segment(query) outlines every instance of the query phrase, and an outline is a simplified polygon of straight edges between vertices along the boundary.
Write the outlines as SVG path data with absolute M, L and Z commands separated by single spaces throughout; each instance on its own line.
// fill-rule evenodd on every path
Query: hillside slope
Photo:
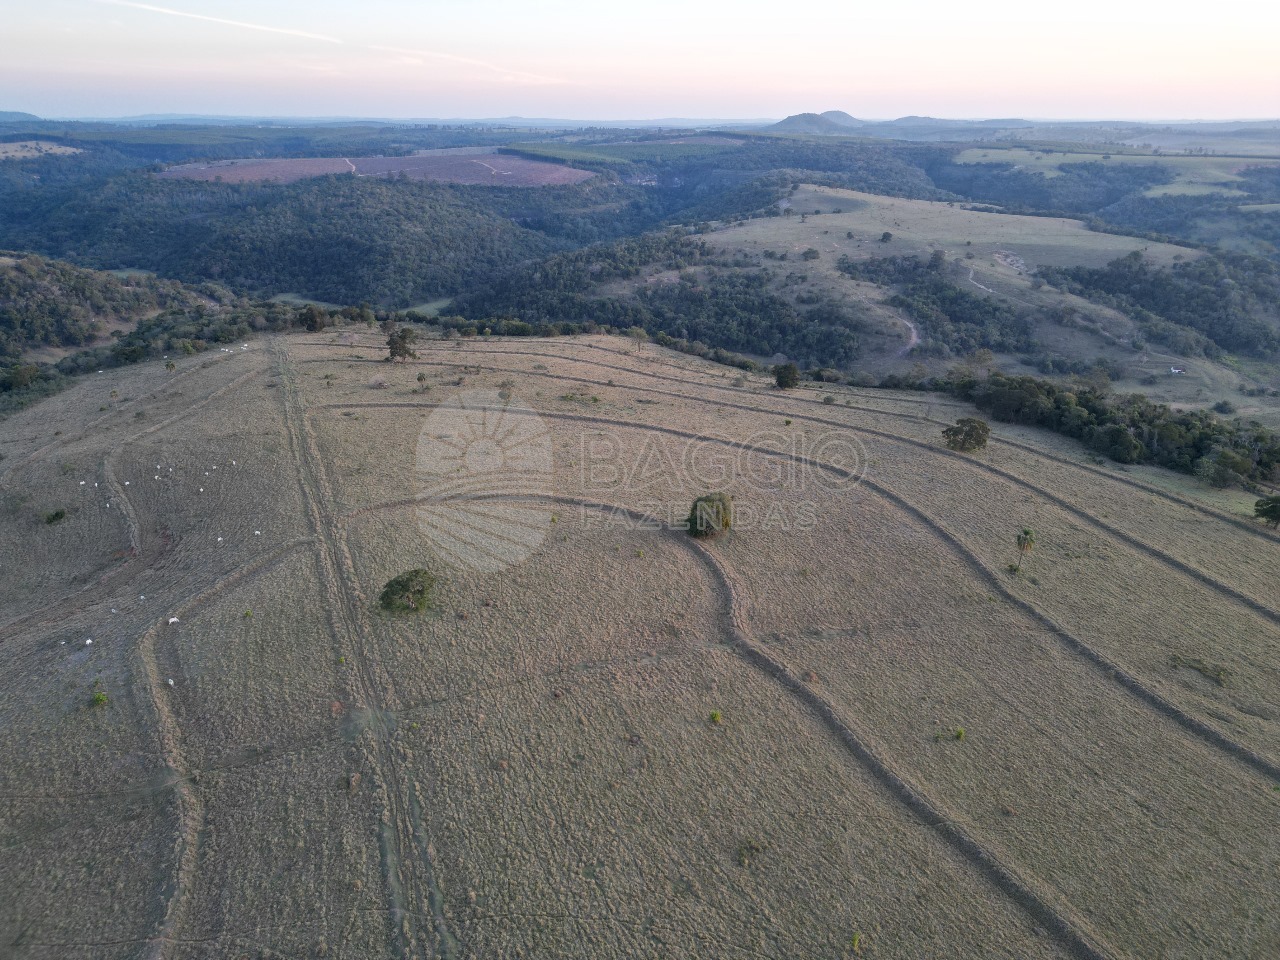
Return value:
M 138 320 L 165 309 L 206 306 L 212 303 L 208 297 L 177 283 L 138 274 L 119 276 L 29 254 L 0 251 L 0 362 L 16 359 L 44 347 L 43 356 L 57 355 L 57 348 L 81 348 L 106 339 L 110 331 L 126 329 Z
M 766 381 L 616 338 L 419 341 L 416 360 L 388 365 L 381 336 L 344 329 L 259 340 L 237 352 L 106 371 L 0 423 L 0 749 L 5 841 L 0 853 L 0 945 L 14 958 L 266 955 L 624 958 L 673 956 L 1030 958 L 1272 955 L 1279 944 L 1280 616 L 1274 589 L 1280 538 L 1242 517 L 1250 502 L 1157 470 L 1101 468 L 1052 436 L 998 426 L 985 452 L 955 455 L 940 444 L 940 427 L 972 410 L 928 396 L 815 385 L 782 394 Z M 693 498 L 716 488 L 735 496 L 732 532 L 697 542 L 679 528 Z M 430 611 L 386 614 L 377 599 L 391 577 L 420 567 L 436 578 Z M 1014 534 L 1027 525 L 1038 541 L 1016 576 Z

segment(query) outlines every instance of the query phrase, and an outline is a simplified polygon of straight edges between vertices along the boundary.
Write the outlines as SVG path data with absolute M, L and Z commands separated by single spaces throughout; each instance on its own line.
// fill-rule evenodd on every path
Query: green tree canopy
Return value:
M 977 418 L 961 418 L 953 425 L 943 429 L 942 434 L 946 445 L 953 450 L 968 452 L 979 450 L 985 447 L 988 441 L 990 433 L 990 426 L 984 421 Z
M 1275 529 L 1280 526 L 1280 495 L 1274 495 L 1258 499 L 1255 504 L 1255 516 Z

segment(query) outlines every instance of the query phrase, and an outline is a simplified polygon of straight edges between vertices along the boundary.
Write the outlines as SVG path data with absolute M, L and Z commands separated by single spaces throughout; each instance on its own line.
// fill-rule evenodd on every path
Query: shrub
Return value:
M 383 609 L 392 612 L 418 612 L 433 607 L 433 601 L 430 595 L 434 589 L 436 579 L 425 570 L 415 569 L 399 575 L 388 582 L 382 591 L 379 602 Z
M 65 519 L 67 510 L 60 508 L 43 515 L 43 519 L 46 524 L 53 525 Z
M 752 839 L 746 839 L 739 844 L 737 852 L 737 858 L 739 865 L 745 868 L 750 866 L 769 848 L 766 843 Z
M 709 537 L 732 528 L 732 498 L 725 492 L 716 492 L 697 498 L 694 502 L 689 516 L 686 522 L 686 528 L 691 535 L 697 537 Z
M 970 452 L 984 448 L 988 441 L 990 433 L 989 425 L 981 419 L 965 417 L 960 419 L 953 425 L 943 429 L 942 435 L 946 444 L 950 449 L 965 452 Z
M 798 367 L 793 363 L 787 363 L 776 366 L 774 371 L 776 384 L 781 389 L 789 389 L 795 387 L 799 383 L 800 375 Z
M 1274 529 L 1280 527 L 1280 495 L 1274 495 L 1257 499 L 1254 508 L 1255 516 Z

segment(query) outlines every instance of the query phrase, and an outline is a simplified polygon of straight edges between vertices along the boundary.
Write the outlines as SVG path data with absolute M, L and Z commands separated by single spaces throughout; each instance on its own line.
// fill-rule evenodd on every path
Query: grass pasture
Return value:
M 1280 160 L 1270 158 L 1231 156 L 1191 156 L 1122 152 L 1115 153 L 1047 151 L 1018 148 L 1007 149 L 981 147 L 967 149 L 958 154 L 954 161 L 961 164 L 1002 163 L 1012 164 L 1015 169 L 1039 174 L 1048 177 L 1060 176 L 1064 166 L 1076 163 L 1100 163 L 1120 165 L 1158 166 L 1172 172 L 1174 179 L 1169 183 L 1150 187 L 1144 192 L 1148 196 L 1223 194 L 1228 196 L 1245 195 L 1243 191 L 1233 188 L 1232 184 L 1241 182 L 1240 172 L 1247 167 L 1272 167 L 1280 165 Z
M 1023 260 L 1028 270 L 1040 266 L 1100 266 L 1137 249 L 1162 266 L 1197 254 L 1185 248 L 1119 235 L 1091 232 L 1082 221 L 1064 218 L 1038 217 L 993 213 L 945 202 L 894 198 L 826 187 L 804 186 L 787 201 L 793 216 L 745 221 L 717 235 L 735 247 L 764 250 L 771 244 L 794 257 L 809 245 L 818 249 L 822 258 L 804 265 L 805 269 L 826 269 L 843 254 L 854 258 L 918 253 L 927 256 L 932 250 L 941 249 L 951 258 L 975 254 L 976 266 L 989 267 L 987 260 L 1000 253 L 1005 261 Z M 878 242 L 885 231 L 893 235 L 889 243 Z
M 996 424 L 986 451 L 952 455 L 938 431 L 969 410 L 943 398 L 816 384 L 781 393 L 766 379 L 616 338 L 420 340 L 417 360 L 389 365 L 382 335 L 356 327 L 254 341 L 248 352 L 115 369 L 0 422 L 0 541 L 6 558 L 0 604 L 0 750 L 0 945 L 13 958 L 198 956 L 627 957 L 1266 957 L 1279 948 L 1280 612 L 1273 593 L 1280 538 L 1241 516 L 1248 503 L 1154 469 L 1098 466 L 1063 439 Z M 456 568 L 439 549 L 440 483 L 476 479 L 422 455 L 452 436 L 438 418 L 468 391 L 503 392 L 536 414 L 548 457 L 535 483 L 464 487 L 524 510 L 536 540 L 527 559 L 492 572 Z M 711 487 L 734 494 L 735 530 L 707 543 L 644 517 L 679 519 Z M 437 577 L 430 611 L 384 614 L 375 601 L 388 578 L 419 567 Z M 1033 526 L 1038 542 L 1017 576 L 1008 571 L 1020 527 Z M 65 503 L 72 516 L 49 526 L 38 515 Z
M 45 156 L 62 156 L 80 153 L 81 149 L 49 141 L 37 140 L 28 141 L 0 142 L 0 160 L 15 159 L 32 159 Z

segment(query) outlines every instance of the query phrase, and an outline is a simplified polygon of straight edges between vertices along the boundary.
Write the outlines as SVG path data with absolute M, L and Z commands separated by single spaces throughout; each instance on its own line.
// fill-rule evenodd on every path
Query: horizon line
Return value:
M 342 114 L 274 113 L 270 114 L 185 112 L 169 110 L 116 115 L 88 114 L 55 116 L 30 113 L 37 119 L 50 122 L 116 122 L 169 117 L 187 119 L 276 121 L 283 120 L 397 122 L 420 123 L 523 121 L 562 122 L 588 125 L 598 123 L 617 123 L 653 124 L 666 122 L 773 123 L 795 116 L 818 113 L 818 111 L 803 111 L 783 117 L 708 117 L 684 116 L 607 118 L 603 117 L 531 116 L 516 114 L 500 116 L 461 116 L 443 117 Z M 1057 123 L 1129 123 L 1152 124 L 1249 123 L 1280 122 L 1280 116 L 1159 117 L 1035 116 L 1000 115 L 938 116 L 923 114 L 906 114 L 896 117 L 853 117 L 865 123 L 886 123 L 915 118 L 948 122 L 984 122 L 1015 121 L 1040 124 Z M 1 112 L 28 113 L 21 109 Z

